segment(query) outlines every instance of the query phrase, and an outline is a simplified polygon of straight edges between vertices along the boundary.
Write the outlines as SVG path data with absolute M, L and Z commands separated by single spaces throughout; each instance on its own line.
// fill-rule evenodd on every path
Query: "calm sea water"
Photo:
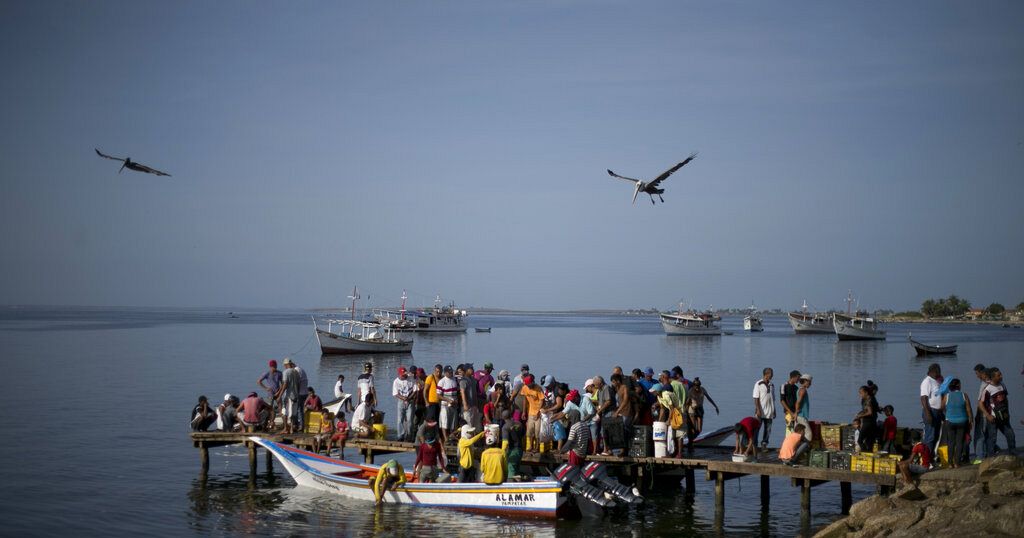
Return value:
M 729 534 L 794 535 L 801 531 L 798 489 L 773 478 L 771 511 L 761 513 L 756 476 L 727 482 L 725 519 L 716 526 L 711 485 L 698 476 L 696 497 L 688 502 L 675 485 L 656 491 L 642 509 L 601 520 L 544 522 L 501 519 L 437 510 L 386 506 L 377 512 L 371 504 L 312 493 L 296 487 L 278 466 L 249 483 L 246 453 L 233 447 L 212 450 L 209 478 L 200 480 L 199 455 L 188 440 L 187 417 L 199 393 L 218 401 L 226 391 L 238 395 L 254 389 L 268 359 L 290 355 L 309 373 L 311 386 L 328 395 L 339 372 L 346 375 L 350 390 L 365 358 L 320 358 L 307 311 L 243 311 L 231 320 L 223 310 L 6 308 L 0 311 L 0 347 L 5 365 L 5 390 L 0 391 L 2 429 L 8 440 L 1 444 L 3 486 L 0 490 L 5 535 L 104 534 L 190 535 L 215 533 L 357 535 L 509 534 L 550 535 L 681 535 Z M 1018 437 L 1024 439 L 1021 366 L 1024 358 L 1024 330 L 985 326 L 890 325 L 887 342 L 836 342 L 833 336 L 794 336 L 784 318 L 767 318 L 765 333 L 749 335 L 740 330 L 740 318 L 727 318 L 722 325 L 736 334 L 719 338 L 665 337 L 656 318 L 601 316 L 471 316 L 471 325 L 494 327 L 491 334 L 416 335 L 414 362 L 421 366 L 472 361 L 479 367 L 486 361 L 514 372 L 523 361 L 576 387 L 593 374 L 607 375 L 613 366 L 666 368 L 681 364 L 688 377 L 699 376 L 722 410 L 719 416 L 709 409 L 705 427 L 713 429 L 753 413 L 752 388 L 764 366 L 774 367 L 780 386 L 786 371 L 796 369 L 813 374 L 812 415 L 821 420 L 848 421 L 858 408 L 857 387 L 870 378 L 880 386 L 879 402 L 894 405 L 900 425 L 919 426 L 918 387 L 930 360 L 916 359 L 905 338 L 910 329 L 920 341 L 961 344 L 958 356 L 938 359 L 945 373 L 972 380 L 966 386 L 977 391 L 971 368 L 979 361 L 1003 369 Z M 816 528 L 839 517 L 839 487 L 830 483 L 814 490 L 810 526 Z M 408 356 L 372 357 L 389 423 L 395 420 L 389 386 L 396 367 L 410 362 Z M 869 495 L 871 490 L 854 486 L 855 499 Z M 774 428 L 773 445 L 782 441 L 781 427 Z

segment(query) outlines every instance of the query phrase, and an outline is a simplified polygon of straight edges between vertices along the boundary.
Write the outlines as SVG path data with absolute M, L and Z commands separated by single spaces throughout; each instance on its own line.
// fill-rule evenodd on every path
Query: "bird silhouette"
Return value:
M 633 182 L 635 186 L 633 198 L 633 205 L 635 205 L 636 199 L 639 193 L 642 192 L 649 194 L 652 204 L 656 204 L 652 196 L 657 195 L 663 204 L 664 202 L 663 196 L 664 189 L 658 188 L 661 182 L 665 180 L 676 171 L 690 162 L 696 157 L 697 153 L 693 153 L 683 161 L 678 163 L 664 172 L 654 179 L 648 182 L 641 180 L 622 176 L 615 173 L 611 169 L 607 170 L 608 174 L 613 177 L 624 180 Z
M 125 167 L 135 171 L 170 177 L 170 174 L 157 170 L 137 162 L 132 161 L 130 157 L 120 158 L 107 155 L 94 148 L 97 154 L 98 155 L 104 158 L 123 162 L 122 166 L 119 170 L 119 174 Z

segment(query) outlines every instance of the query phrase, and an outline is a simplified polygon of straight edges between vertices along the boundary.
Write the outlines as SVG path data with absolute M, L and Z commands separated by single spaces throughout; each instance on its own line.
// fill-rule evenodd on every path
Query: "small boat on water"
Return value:
M 412 353 L 413 341 L 398 338 L 394 330 L 377 323 L 364 322 L 355 320 L 327 320 L 328 326 L 326 330 L 319 328 L 314 318 L 314 329 L 323 355 L 379 353 Z
M 745 331 L 754 332 L 763 332 L 763 322 L 761 317 L 757 315 L 755 306 L 752 303 L 749 309 L 750 313 L 743 318 L 743 327 Z
M 488 333 L 492 332 L 490 327 L 483 328 L 485 327 L 477 327 L 476 329 L 475 327 L 475 332 L 480 333 Z
M 664 313 L 660 314 L 661 323 L 666 335 L 675 336 L 718 336 L 722 334 L 720 326 L 716 324 L 722 318 L 710 312 L 697 312 L 690 310 L 684 310 L 681 302 L 676 313 Z
M 879 321 L 860 312 L 851 314 L 853 300 L 851 291 L 847 298 L 848 306 L 848 314 L 837 313 L 833 315 L 834 331 L 840 341 L 855 340 L 886 340 L 886 331 L 879 328 Z
M 916 351 L 917 356 L 940 355 L 949 355 L 957 353 L 958 345 L 948 345 L 946 346 L 930 345 L 919 342 L 913 339 L 912 336 L 908 335 L 909 342 Z
M 804 300 L 801 312 L 788 312 L 788 318 L 790 323 L 796 334 L 832 334 L 834 331 L 833 323 L 829 315 L 818 313 L 809 314 L 806 300 Z
M 581 511 L 592 512 L 595 507 L 598 512 L 619 505 L 635 505 L 644 501 L 635 489 L 627 488 L 608 476 L 603 464 L 590 462 L 580 469 L 565 465 L 559 468 L 558 475 L 549 479 L 521 482 L 507 482 L 491 485 L 480 482 L 466 483 L 417 483 L 411 473 L 406 473 L 406 483 L 386 492 L 383 499 L 385 503 L 435 507 L 506 516 L 552 518 L 580 515 Z M 280 462 L 298 485 L 351 498 L 373 502 L 375 498 L 371 483 L 379 472 L 380 466 L 353 463 L 327 457 L 253 435 L 250 440 L 264 447 Z

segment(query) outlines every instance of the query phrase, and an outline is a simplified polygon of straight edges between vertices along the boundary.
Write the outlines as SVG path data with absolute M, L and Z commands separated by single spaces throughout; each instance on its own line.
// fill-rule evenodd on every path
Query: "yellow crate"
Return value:
M 860 453 L 858 454 L 852 454 L 851 457 L 850 470 L 856 472 L 873 473 L 876 459 L 874 455 L 870 453 Z
M 876 456 L 875 461 L 874 474 L 891 475 L 895 475 L 898 471 L 898 464 L 901 460 L 901 457 L 897 455 L 889 455 L 885 456 Z
M 304 410 L 304 433 L 320 433 L 322 422 L 322 415 L 320 412 L 316 412 L 309 410 Z M 328 417 L 329 420 L 333 420 L 333 414 L 329 412 Z
M 386 424 L 379 423 L 373 425 L 373 434 L 375 439 L 381 440 L 386 439 L 386 435 L 387 429 Z

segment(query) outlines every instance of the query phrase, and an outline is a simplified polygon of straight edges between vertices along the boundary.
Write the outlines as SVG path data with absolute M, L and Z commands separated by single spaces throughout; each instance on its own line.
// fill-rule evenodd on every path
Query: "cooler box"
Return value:
M 829 464 L 830 468 L 838 470 L 844 470 L 848 471 L 851 470 L 851 453 L 846 451 L 838 451 L 831 454 Z
M 819 468 L 829 468 L 830 460 L 830 452 L 821 450 L 810 450 L 809 466 Z
M 304 433 L 320 433 L 320 430 L 322 422 L 322 414 L 319 412 L 304 410 Z M 329 419 L 333 419 L 333 414 L 329 414 Z
M 863 452 L 865 453 L 851 454 L 851 459 L 850 470 L 855 472 L 874 473 L 875 456 L 871 453 Z
M 611 417 L 609 418 L 602 418 L 601 423 L 602 431 L 605 437 L 606 449 L 609 450 L 626 448 L 626 442 L 623 425 L 621 417 Z

